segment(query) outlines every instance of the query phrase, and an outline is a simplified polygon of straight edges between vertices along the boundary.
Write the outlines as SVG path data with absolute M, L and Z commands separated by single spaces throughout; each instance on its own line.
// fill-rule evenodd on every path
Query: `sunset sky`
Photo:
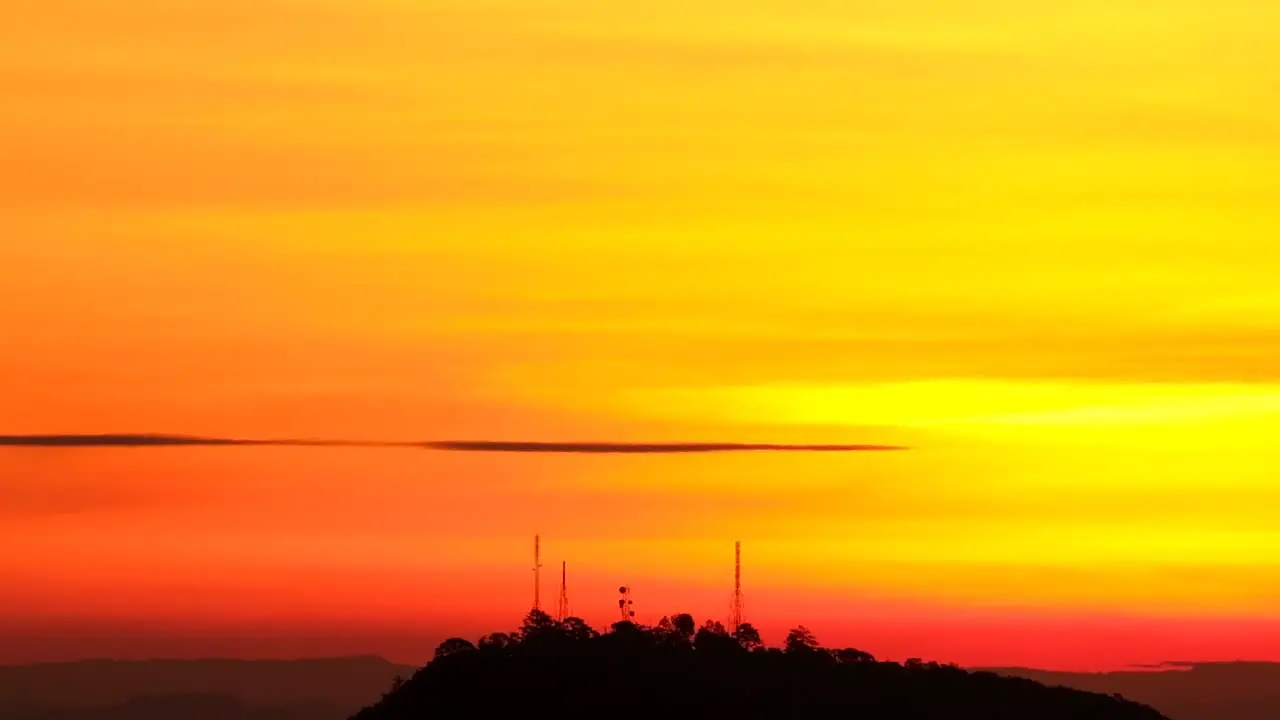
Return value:
M 247 437 L 904 443 L 913 449 L 894 454 L 560 457 L 334 449 L 0 449 L 0 636 L 0 662 L 113 654 L 282 656 L 371 652 L 422 660 L 442 637 L 511 628 L 531 602 L 532 535 L 544 536 L 544 601 L 553 608 L 561 560 L 569 561 L 573 610 L 600 626 L 613 620 L 617 584 L 632 583 L 643 622 L 686 608 L 700 618 L 727 615 L 734 539 L 744 542 L 748 615 L 776 643 L 791 623 L 886 657 L 1086 669 L 1165 660 L 1274 659 L 1280 644 L 1280 210 L 1280 5 L 1259 0 L 737 0 L 47 0 L 9 4 L 0 38 L 0 433 L 168 432 Z

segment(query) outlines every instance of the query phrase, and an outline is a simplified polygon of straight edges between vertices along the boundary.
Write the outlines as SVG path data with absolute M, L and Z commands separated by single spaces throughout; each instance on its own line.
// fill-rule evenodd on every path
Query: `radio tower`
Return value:
M 533 568 L 534 578 L 534 591 L 533 610 L 540 610 L 540 570 L 541 566 L 540 557 L 540 536 L 535 535 L 535 563 Z
M 567 586 L 566 563 L 562 561 L 562 579 L 561 581 L 557 619 L 562 622 L 570 615 L 569 604 L 567 594 Z
M 732 600 L 732 604 L 730 624 L 729 632 L 736 632 L 739 626 L 743 624 L 744 620 L 743 601 L 741 587 L 741 541 L 735 541 L 735 564 L 734 591 Z

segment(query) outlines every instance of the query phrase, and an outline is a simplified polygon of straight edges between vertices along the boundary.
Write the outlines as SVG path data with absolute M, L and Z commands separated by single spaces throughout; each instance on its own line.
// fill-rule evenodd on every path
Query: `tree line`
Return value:
M 942 720 L 955 717 L 982 720 L 1167 720 L 1155 710 L 1114 696 L 1095 694 L 915 659 L 902 663 L 884 662 L 857 648 L 824 648 L 803 624 L 788 631 L 781 647 L 767 647 L 750 623 L 729 629 L 715 620 L 698 625 L 689 613 L 674 614 L 649 627 L 622 620 L 601 634 L 580 618 L 557 619 L 533 609 L 515 631 L 486 634 L 475 643 L 462 638 L 447 639 L 436 648 L 433 660 L 410 678 L 398 678 L 380 701 L 355 715 L 353 720 L 402 720 L 430 718 L 482 718 L 553 713 L 564 719 L 661 715 L 656 720 L 683 718 L 784 718 L 837 714 L 869 720 Z

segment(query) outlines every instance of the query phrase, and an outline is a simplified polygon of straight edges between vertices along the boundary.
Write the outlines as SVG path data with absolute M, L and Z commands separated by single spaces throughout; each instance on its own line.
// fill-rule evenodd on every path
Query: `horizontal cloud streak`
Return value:
M 750 451 L 787 451 L 836 452 L 875 451 L 902 450 L 907 448 L 895 446 L 855 444 L 776 444 L 754 443 L 615 443 L 601 442 L 579 443 L 522 442 L 483 441 L 425 442 L 428 448 L 443 450 L 481 452 L 572 453 L 684 453 Z
M 366 443 L 349 441 L 286 439 L 272 440 L 223 438 L 177 435 L 151 434 L 56 434 L 52 435 L 12 435 L 0 436 L 0 446 L 33 447 L 149 447 L 172 446 L 334 446 L 379 445 L 387 443 Z
M 52 448 L 216 446 L 365 447 L 399 447 L 461 452 L 551 453 L 692 453 L 745 451 L 844 452 L 905 450 L 902 446 L 862 444 L 780 444 L 758 443 L 697 443 L 687 442 L 665 443 L 578 442 L 480 441 L 427 441 L 413 442 L 300 439 L 245 439 L 153 434 L 64 434 L 60 435 L 0 435 L 0 446 Z

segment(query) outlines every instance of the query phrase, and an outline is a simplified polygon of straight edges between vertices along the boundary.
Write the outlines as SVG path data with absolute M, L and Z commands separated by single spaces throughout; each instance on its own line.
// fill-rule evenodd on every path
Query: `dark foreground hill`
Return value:
M 1053 688 L 1029 680 L 912 661 L 903 665 L 878 661 L 857 649 L 822 649 L 804 627 L 791 631 L 784 649 L 765 649 L 749 624 L 730 634 L 714 622 L 695 632 L 693 620 L 684 614 L 647 629 L 623 621 L 601 636 L 576 618 L 560 623 L 535 610 L 518 633 L 486 635 L 477 646 L 461 638 L 444 642 L 432 662 L 405 681 L 397 681 L 380 702 L 361 711 L 353 720 L 417 720 L 435 718 L 488 718 L 551 714 L 562 719 L 651 716 L 659 719 L 726 717 L 746 718 L 851 717 L 873 720 L 1164 720 L 1158 711 L 1120 698 L 1059 687 Z

